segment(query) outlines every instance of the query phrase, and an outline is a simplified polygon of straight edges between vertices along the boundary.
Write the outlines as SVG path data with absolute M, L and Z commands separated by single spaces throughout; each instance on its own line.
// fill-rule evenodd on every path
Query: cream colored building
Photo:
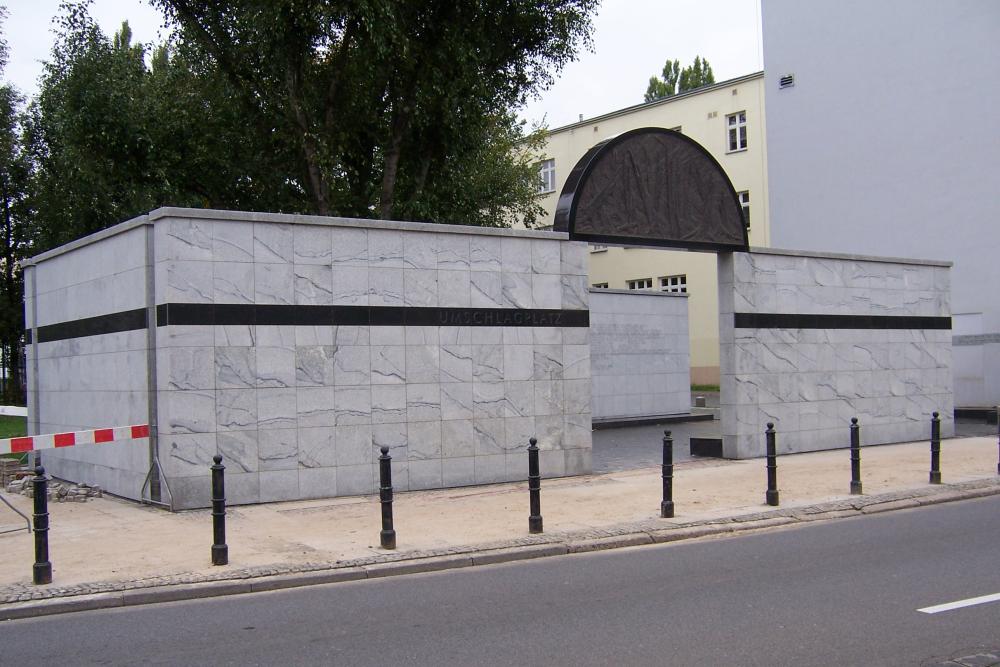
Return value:
M 724 169 L 740 196 L 750 220 L 749 238 L 752 246 L 769 246 L 768 210 L 764 115 L 764 74 L 759 72 L 652 102 L 640 104 L 549 131 L 540 165 L 542 204 L 547 210 L 547 224 L 552 225 L 557 200 L 566 178 L 579 159 L 595 144 L 626 131 L 642 127 L 661 127 L 680 131 L 706 148 Z M 718 298 L 715 254 L 627 247 L 592 246 L 590 250 L 589 278 L 591 285 L 619 289 L 659 289 L 688 292 L 691 353 L 691 382 L 698 384 L 719 384 Z

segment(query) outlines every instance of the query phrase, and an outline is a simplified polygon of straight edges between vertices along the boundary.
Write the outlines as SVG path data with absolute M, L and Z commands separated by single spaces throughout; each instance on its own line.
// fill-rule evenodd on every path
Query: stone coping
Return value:
M 652 289 L 638 290 L 620 289 L 598 288 L 590 287 L 588 291 L 594 294 L 620 294 L 638 296 L 653 296 L 683 298 L 688 298 L 688 293 L 680 293 L 663 291 Z
M 185 218 L 189 219 L 278 223 L 283 224 L 304 224 L 337 227 L 364 228 L 407 231 L 529 238 L 555 240 L 568 240 L 568 233 L 470 225 L 380 220 L 276 213 L 171 207 L 161 207 L 150 212 L 21 261 L 22 267 L 33 266 L 55 257 L 145 225 L 152 225 L 158 220 L 170 218 Z
M 915 265 L 945 267 L 953 267 L 953 262 L 949 261 L 909 258 L 875 256 L 856 254 L 784 249 L 752 246 L 748 254 L 764 254 L 825 259 L 833 259 Z

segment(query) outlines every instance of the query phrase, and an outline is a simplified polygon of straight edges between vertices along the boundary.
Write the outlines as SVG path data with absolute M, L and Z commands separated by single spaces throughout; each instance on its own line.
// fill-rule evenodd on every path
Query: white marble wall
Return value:
M 611 420 L 685 413 L 690 412 L 690 364 L 687 295 L 657 291 L 592 289 L 590 293 L 592 404 L 593 418 Z
M 184 506 L 204 506 L 208 501 L 207 473 L 211 458 L 218 451 L 227 461 L 227 496 L 236 503 L 372 493 L 378 488 L 377 456 L 380 445 L 392 449 L 394 485 L 399 490 L 446 487 L 526 478 L 528 438 L 539 437 L 542 473 L 549 477 L 590 471 L 589 341 L 587 327 L 314 326 L 162 326 L 158 332 L 160 455 L 172 489 Z M 565 309 L 586 310 L 586 245 L 567 242 L 561 234 L 453 226 L 272 216 L 246 216 L 167 210 L 156 219 L 156 303 L 204 303 Z
M 779 453 L 848 447 L 850 418 L 859 417 L 864 445 L 928 439 L 932 411 L 940 412 L 943 436 L 954 433 L 950 330 L 920 329 L 848 329 L 734 328 L 734 313 L 763 313 L 950 317 L 949 265 L 944 263 L 896 260 L 773 250 L 719 256 L 722 418 L 725 456 L 743 458 L 763 455 L 766 422 L 775 423 Z
M 47 433 L 147 423 L 147 343 L 145 329 L 40 343 L 27 346 L 27 367 L 30 432 Z M 146 306 L 145 229 L 139 220 L 99 243 L 87 245 L 26 267 L 26 324 L 28 328 L 99 316 Z M 85 481 L 122 496 L 138 498 L 149 467 L 148 440 L 42 451 L 42 461 L 48 472 L 60 478 Z M 37 402 L 36 397 L 35 354 L 38 367 Z

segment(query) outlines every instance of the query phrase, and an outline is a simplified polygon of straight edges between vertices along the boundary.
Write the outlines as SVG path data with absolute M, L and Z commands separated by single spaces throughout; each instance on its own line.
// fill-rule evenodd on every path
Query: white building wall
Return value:
M 955 323 L 955 388 L 957 405 L 992 405 L 1000 403 L 1000 277 L 1000 223 L 996 198 L 1000 188 L 1000 130 L 997 119 L 1000 100 L 1000 4 L 993 0 L 894 0 L 805 3 L 794 0 L 762 0 L 771 239 L 774 246 L 907 257 L 927 257 L 953 261 L 952 282 Z M 779 77 L 794 74 L 795 86 L 779 90 Z

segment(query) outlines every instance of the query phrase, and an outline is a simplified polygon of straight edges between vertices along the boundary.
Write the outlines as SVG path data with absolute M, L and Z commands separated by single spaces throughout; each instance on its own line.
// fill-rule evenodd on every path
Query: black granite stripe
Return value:
M 160 304 L 157 308 L 157 325 L 311 325 L 315 326 L 346 325 L 388 326 L 393 325 L 428 326 L 476 326 L 531 327 L 589 327 L 589 310 L 527 309 L 405 307 L 385 306 L 324 306 L 240 304 Z
M 136 309 L 42 326 L 37 328 L 38 343 L 45 343 L 74 338 L 130 331 L 147 328 L 147 314 L 145 308 Z
M 951 330 L 951 317 L 921 316 L 840 315 L 836 314 L 757 313 L 734 313 L 734 328 L 748 328 L 771 329 L 775 328 L 796 329 L 856 329 L 879 330 L 901 329 L 924 330 L 930 329 L 939 330 Z

